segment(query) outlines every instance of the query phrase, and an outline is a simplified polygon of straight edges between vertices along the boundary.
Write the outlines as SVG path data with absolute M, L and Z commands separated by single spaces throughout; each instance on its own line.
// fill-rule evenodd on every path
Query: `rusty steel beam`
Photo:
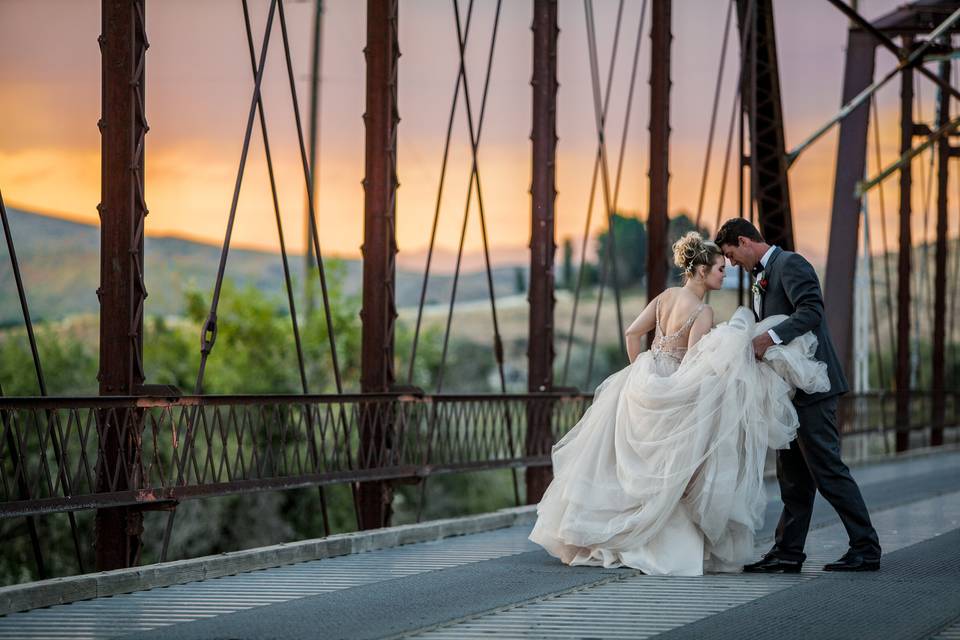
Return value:
M 363 259 L 363 282 L 361 358 L 361 392 L 387 392 L 395 383 L 394 360 L 395 286 L 395 258 L 397 250 L 395 232 L 397 179 L 396 174 L 397 126 L 399 119 L 397 105 L 397 72 L 399 53 L 397 37 L 398 0 L 367 0 L 366 107 L 364 119 L 366 133 L 364 190 L 365 200 Z M 358 490 L 360 528 L 367 529 L 388 526 L 391 517 L 392 487 L 388 481 L 360 482 Z M 382 412 L 369 412 L 362 419 L 360 458 L 365 464 L 390 458 L 393 426 L 389 415 Z
M 649 169 L 648 174 L 649 182 L 647 280 L 647 299 L 652 300 L 666 288 L 669 220 L 668 214 L 669 152 L 670 71 L 671 25 L 672 0 L 653 0 L 651 34 L 650 115 L 649 124 L 650 144 Z
M 749 99 L 743 101 L 750 123 L 750 138 L 751 170 L 760 228 L 766 241 L 789 251 L 794 251 L 794 239 L 788 177 L 788 163 L 786 153 L 772 0 L 737 0 L 738 22 L 741 34 L 749 32 L 755 35 L 750 41 L 750 49 L 756 55 L 747 56 L 744 68 L 744 87 L 750 87 Z
M 146 296 L 143 268 L 144 222 L 147 210 L 144 198 L 144 140 L 147 129 L 144 98 L 146 38 L 145 25 L 145 0 L 101 0 L 102 33 L 99 40 L 102 54 L 102 116 L 99 123 L 102 139 L 101 203 L 98 207 L 101 221 L 101 263 L 100 286 L 97 291 L 100 302 L 100 344 L 99 391 L 101 395 L 135 395 L 144 382 L 142 355 L 143 304 Z M 121 507 L 98 509 L 95 520 L 96 569 L 107 570 L 131 566 L 138 561 L 141 546 L 142 512 Z M 98 421 L 101 454 L 97 462 L 97 486 L 105 487 L 121 468 L 134 463 L 139 453 L 139 425 L 121 426 L 105 412 Z
M 933 342 L 932 361 L 931 446 L 943 445 L 943 430 L 945 418 L 945 369 L 946 323 L 947 271 L 948 198 L 947 194 L 949 178 L 950 142 L 949 136 L 942 136 L 937 145 L 938 168 L 937 233 L 935 259 L 935 288 Z M 937 124 L 940 128 L 950 120 L 950 96 L 946 88 L 950 83 L 950 61 L 942 61 L 939 66 L 940 87 Z
M 863 179 L 866 168 L 867 139 L 869 120 L 869 102 L 865 102 L 854 110 L 840 125 L 832 204 L 832 209 L 825 282 L 824 299 L 828 324 L 841 364 L 849 371 L 852 361 L 852 328 L 853 292 L 861 208 L 861 199 L 856 194 L 856 184 Z M 858 29 L 849 29 L 841 103 L 845 104 L 871 83 L 873 79 L 877 44 L 872 35 Z
M 908 57 L 913 45 L 913 35 L 932 34 L 942 27 L 944 22 L 950 19 L 950 14 L 960 8 L 955 2 L 916 2 L 904 5 L 872 23 L 868 21 L 853 8 L 847 5 L 845 0 L 826 0 L 832 5 L 849 18 L 852 24 L 873 36 L 877 42 L 901 60 Z M 939 78 L 922 64 L 917 64 L 914 69 L 935 83 L 939 83 Z M 910 46 L 898 47 L 888 34 L 899 34 L 910 38 Z M 955 98 L 960 99 L 960 91 L 952 86 L 947 89 Z M 952 26 L 952 22 L 946 26 Z
M 912 163 L 906 163 L 901 167 L 900 175 L 898 282 L 898 323 L 896 389 L 896 451 L 906 451 L 909 447 L 910 411 L 910 310 L 911 295 L 910 286 L 912 244 L 911 221 Z M 900 117 L 901 139 L 901 153 L 906 153 L 911 148 L 913 132 L 913 68 L 906 68 L 901 74 L 901 110 Z M 910 37 L 904 37 L 904 46 L 908 49 Z
M 557 136 L 556 127 L 558 12 L 556 0 L 534 0 L 532 29 L 533 37 L 532 104 L 532 160 L 530 270 L 528 297 L 530 307 L 528 337 L 528 389 L 531 393 L 551 391 L 553 387 L 554 335 L 554 312 L 555 202 L 556 198 L 555 169 Z M 530 405 L 527 409 L 527 429 L 526 456 L 549 454 L 552 444 L 551 413 Z M 539 502 L 552 477 L 550 467 L 528 467 L 525 472 L 527 504 Z

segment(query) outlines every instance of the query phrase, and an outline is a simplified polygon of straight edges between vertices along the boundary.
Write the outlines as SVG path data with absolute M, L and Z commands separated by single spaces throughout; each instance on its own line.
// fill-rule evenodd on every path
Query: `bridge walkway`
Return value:
M 644 638 L 662 634 L 667 638 L 960 638 L 960 451 L 946 451 L 857 467 L 853 471 L 864 493 L 885 552 L 881 572 L 866 574 L 829 574 L 821 568 L 846 551 L 846 535 L 834 512 L 818 498 L 807 550 L 809 557 L 800 575 L 709 575 L 695 578 L 651 577 L 630 569 L 572 568 L 562 565 L 526 539 L 533 513 L 521 524 L 496 530 L 315 561 L 11 614 L 0 618 L 0 639 L 129 638 L 157 639 L 352 638 Z M 757 555 L 769 547 L 779 508 L 775 484 L 770 483 L 766 524 L 758 535 Z

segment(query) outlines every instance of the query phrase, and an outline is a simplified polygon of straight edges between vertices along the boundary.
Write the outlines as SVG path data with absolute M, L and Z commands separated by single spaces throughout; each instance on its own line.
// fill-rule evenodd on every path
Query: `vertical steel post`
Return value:
M 667 277 L 668 209 L 670 106 L 669 95 L 671 83 L 670 77 L 671 21 L 672 0 L 653 0 L 651 35 L 650 113 L 649 128 L 650 137 L 648 222 L 647 291 L 649 301 L 665 290 Z
M 556 0 L 533 0 L 532 134 L 532 159 L 530 269 L 528 299 L 530 307 L 528 337 L 528 391 L 533 393 L 553 390 L 554 339 L 553 326 L 554 313 L 555 201 L 556 118 L 558 17 Z M 551 409 L 543 403 L 531 402 L 527 409 L 527 432 L 526 455 L 549 455 L 552 444 Z M 550 467 L 527 467 L 526 472 L 526 499 L 528 504 L 539 502 L 552 476 Z
M 827 260 L 824 294 L 824 301 L 828 324 L 841 364 L 849 371 L 852 363 L 852 354 L 854 287 L 861 201 L 855 194 L 857 182 L 863 179 L 866 166 L 867 141 L 869 121 L 869 100 L 856 109 L 840 123 Z M 877 44 L 873 36 L 859 29 L 849 29 L 841 103 L 846 104 L 873 82 Z
M 937 232 L 935 262 L 936 267 L 932 364 L 933 368 L 932 377 L 931 447 L 943 444 L 943 431 L 945 415 L 945 366 L 947 271 L 948 199 L 947 195 L 949 176 L 950 140 L 949 136 L 943 136 L 938 143 L 938 175 Z M 950 95 L 947 90 L 950 84 L 950 61 L 942 61 L 939 67 L 940 85 L 937 128 L 944 126 L 950 120 Z
M 900 170 L 899 243 L 898 272 L 898 329 L 896 385 L 896 451 L 906 451 L 909 447 L 910 411 L 910 305 L 911 297 L 910 284 L 912 243 L 911 224 L 911 202 L 912 162 L 906 162 Z M 913 119 L 913 69 L 907 66 L 901 73 L 901 155 L 910 150 L 912 141 Z M 912 43 L 911 37 L 904 37 L 904 47 L 909 48 Z
M 363 283 L 361 360 L 361 391 L 367 393 L 390 391 L 395 382 L 394 366 L 395 272 L 396 239 L 395 234 L 397 125 L 399 121 L 397 106 L 397 64 L 399 56 L 397 37 L 398 0 L 367 0 L 366 109 L 364 116 L 366 134 L 364 243 L 362 248 L 363 260 Z M 372 467 L 388 463 L 392 447 L 392 413 L 372 402 L 361 415 L 361 467 Z M 392 488 L 387 481 L 360 482 L 358 494 L 360 526 L 365 529 L 388 526 L 391 514 Z
M 143 383 L 142 346 L 143 306 L 146 295 L 143 278 L 143 252 L 144 222 L 147 211 L 144 198 L 144 140 L 147 129 L 144 108 L 145 56 L 147 45 L 145 27 L 145 0 L 101 0 L 102 33 L 99 39 L 102 53 L 102 116 L 99 124 L 102 140 L 101 203 L 98 207 L 101 221 L 101 269 L 98 295 L 100 302 L 100 347 L 99 390 L 101 395 L 135 395 Z M 97 491 L 126 490 L 130 481 L 124 471 L 132 468 L 138 451 L 140 421 L 116 414 L 101 413 L 97 423 L 101 449 L 97 464 Z M 95 521 L 95 545 L 97 570 L 106 570 L 131 566 L 137 562 L 141 545 L 142 515 L 138 510 L 120 507 L 97 510 Z

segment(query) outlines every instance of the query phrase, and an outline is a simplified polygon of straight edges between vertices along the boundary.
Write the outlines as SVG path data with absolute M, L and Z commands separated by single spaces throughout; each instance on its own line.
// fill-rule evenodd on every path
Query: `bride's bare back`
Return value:
M 674 287 L 666 290 L 649 303 L 640 315 L 627 330 L 628 355 L 632 363 L 639 352 L 639 337 L 655 329 L 655 337 L 650 349 L 657 355 L 666 355 L 679 362 L 690 347 L 712 328 L 713 320 L 713 310 L 696 295 L 682 287 Z

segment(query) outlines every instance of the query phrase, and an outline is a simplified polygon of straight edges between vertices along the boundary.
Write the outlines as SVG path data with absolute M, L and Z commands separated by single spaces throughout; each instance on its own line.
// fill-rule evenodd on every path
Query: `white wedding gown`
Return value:
M 818 339 L 808 332 L 786 345 L 770 347 L 761 363 L 755 359 L 751 339 L 785 319 L 777 315 L 757 324 L 751 311 L 741 306 L 729 321 L 712 329 L 686 353 L 687 336 L 701 306 L 676 334 L 663 336 L 658 322 L 653 348 L 598 385 L 593 402 L 576 426 L 552 448 L 553 479 L 537 508 L 538 519 L 529 538 L 568 565 L 629 566 L 654 575 L 700 576 L 706 571 L 738 571 L 753 554 L 754 532 L 761 526 L 765 504 L 763 469 L 768 448 L 785 448 L 795 436 L 799 421 L 791 400 L 795 387 L 811 393 L 830 389 L 825 364 L 813 358 Z

